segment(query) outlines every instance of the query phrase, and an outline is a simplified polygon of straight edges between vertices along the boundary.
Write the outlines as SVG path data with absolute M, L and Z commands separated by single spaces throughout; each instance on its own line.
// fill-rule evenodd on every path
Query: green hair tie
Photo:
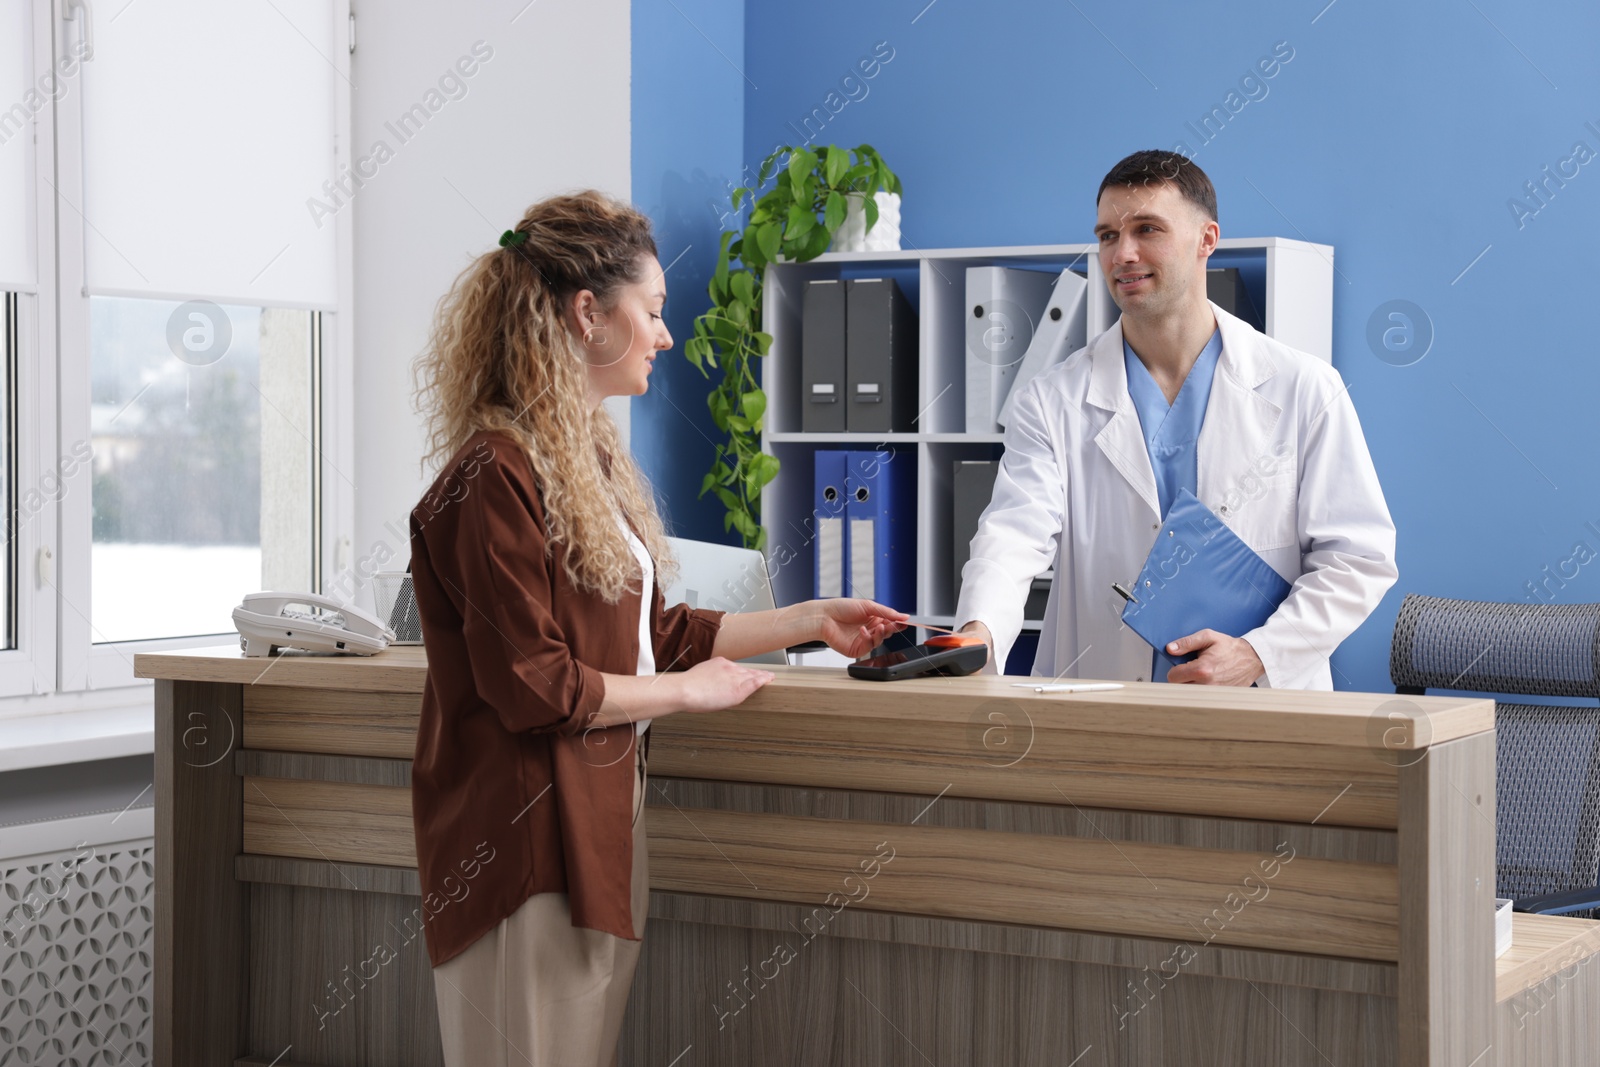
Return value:
M 513 230 L 507 230 L 501 236 L 499 240 L 499 246 L 503 248 L 510 246 L 519 246 L 526 242 L 528 235 L 524 232 Z

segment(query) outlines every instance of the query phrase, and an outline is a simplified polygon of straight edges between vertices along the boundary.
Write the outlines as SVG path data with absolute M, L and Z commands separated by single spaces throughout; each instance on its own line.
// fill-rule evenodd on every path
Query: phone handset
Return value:
M 351 604 L 343 604 L 331 598 L 313 593 L 264 591 L 246 595 L 242 603 L 232 611 L 233 620 L 241 636 L 241 646 L 246 656 L 268 656 L 285 647 L 327 652 L 369 655 L 382 651 L 395 639 L 395 632 L 371 614 Z

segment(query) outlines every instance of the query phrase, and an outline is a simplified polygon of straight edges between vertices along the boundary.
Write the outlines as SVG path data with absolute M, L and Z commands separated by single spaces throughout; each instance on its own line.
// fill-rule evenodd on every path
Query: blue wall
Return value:
M 1592 327 L 1600 215 L 1600 162 L 1569 162 L 1564 186 L 1548 181 L 1541 205 L 1524 187 L 1573 158 L 1600 152 L 1600 72 L 1591 51 L 1600 34 L 1600 7 L 1572 2 L 1544 5 L 1537 16 L 1507 0 L 1407 5 L 1239 0 L 1201 5 L 1162 0 L 1141 5 L 906 0 L 873 5 L 816 0 L 803 6 L 748 4 L 743 47 L 759 89 L 744 85 L 743 158 L 756 161 L 815 107 L 880 40 L 894 56 L 823 128 L 821 142 L 875 144 L 906 182 L 903 228 L 907 248 L 1089 240 L 1095 187 L 1108 166 L 1132 149 L 1185 145 L 1218 185 L 1223 236 L 1284 235 L 1336 247 L 1334 358 L 1360 414 L 1399 532 L 1400 581 L 1378 611 L 1333 659 L 1339 688 L 1387 689 L 1387 646 L 1396 608 L 1405 591 L 1518 602 L 1535 597 L 1528 584 L 1548 581 L 1539 599 L 1600 600 L 1600 538 L 1600 480 L 1588 441 L 1600 373 Z M 1380 359 L 1368 342 L 1368 319 L 1393 299 L 1420 305 L 1434 333 L 1429 351 Z M 1239 83 L 1281 41 L 1294 55 L 1268 79 Z M 1237 108 L 1205 144 L 1192 127 L 1211 107 Z M 674 144 L 707 135 L 697 115 L 680 110 Z M 642 98 L 635 82 L 635 183 Z
M 632 192 L 634 202 L 652 218 L 668 288 L 666 321 L 675 345 L 656 362 L 647 395 L 632 402 L 632 450 L 654 483 L 675 535 L 737 544 L 737 534 L 723 534 L 721 507 L 714 498 L 696 499 L 703 476 L 711 467 L 721 437 L 711 419 L 705 400 L 713 383 L 682 358 L 682 342 L 692 334 L 692 320 L 707 307 L 707 289 L 732 188 L 742 184 L 744 97 L 745 14 L 742 0 L 635 0 L 632 6 Z

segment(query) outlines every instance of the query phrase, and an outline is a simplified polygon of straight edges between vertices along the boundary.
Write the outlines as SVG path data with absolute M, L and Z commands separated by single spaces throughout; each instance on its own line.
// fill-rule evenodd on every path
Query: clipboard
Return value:
M 1264 624 L 1288 595 L 1292 586 L 1192 493 L 1184 488 L 1173 503 L 1132 590 L 1114 587 L 1125 600 L 1121 620 L 1164 656 L 1167 643 L 1206 628 L 1238 638 Z M 1174 662 L 1188 662 L 1194 654 Z

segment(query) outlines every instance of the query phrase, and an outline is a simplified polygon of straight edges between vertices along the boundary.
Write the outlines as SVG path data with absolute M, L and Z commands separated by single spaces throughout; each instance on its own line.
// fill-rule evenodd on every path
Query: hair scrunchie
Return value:
M 528 235 L 524 232 L 513 230 L 508 230 L 503 233 L 499 239 L 499 246 L 502 248 L 513 246 L 519 246 L 526 242 Z

